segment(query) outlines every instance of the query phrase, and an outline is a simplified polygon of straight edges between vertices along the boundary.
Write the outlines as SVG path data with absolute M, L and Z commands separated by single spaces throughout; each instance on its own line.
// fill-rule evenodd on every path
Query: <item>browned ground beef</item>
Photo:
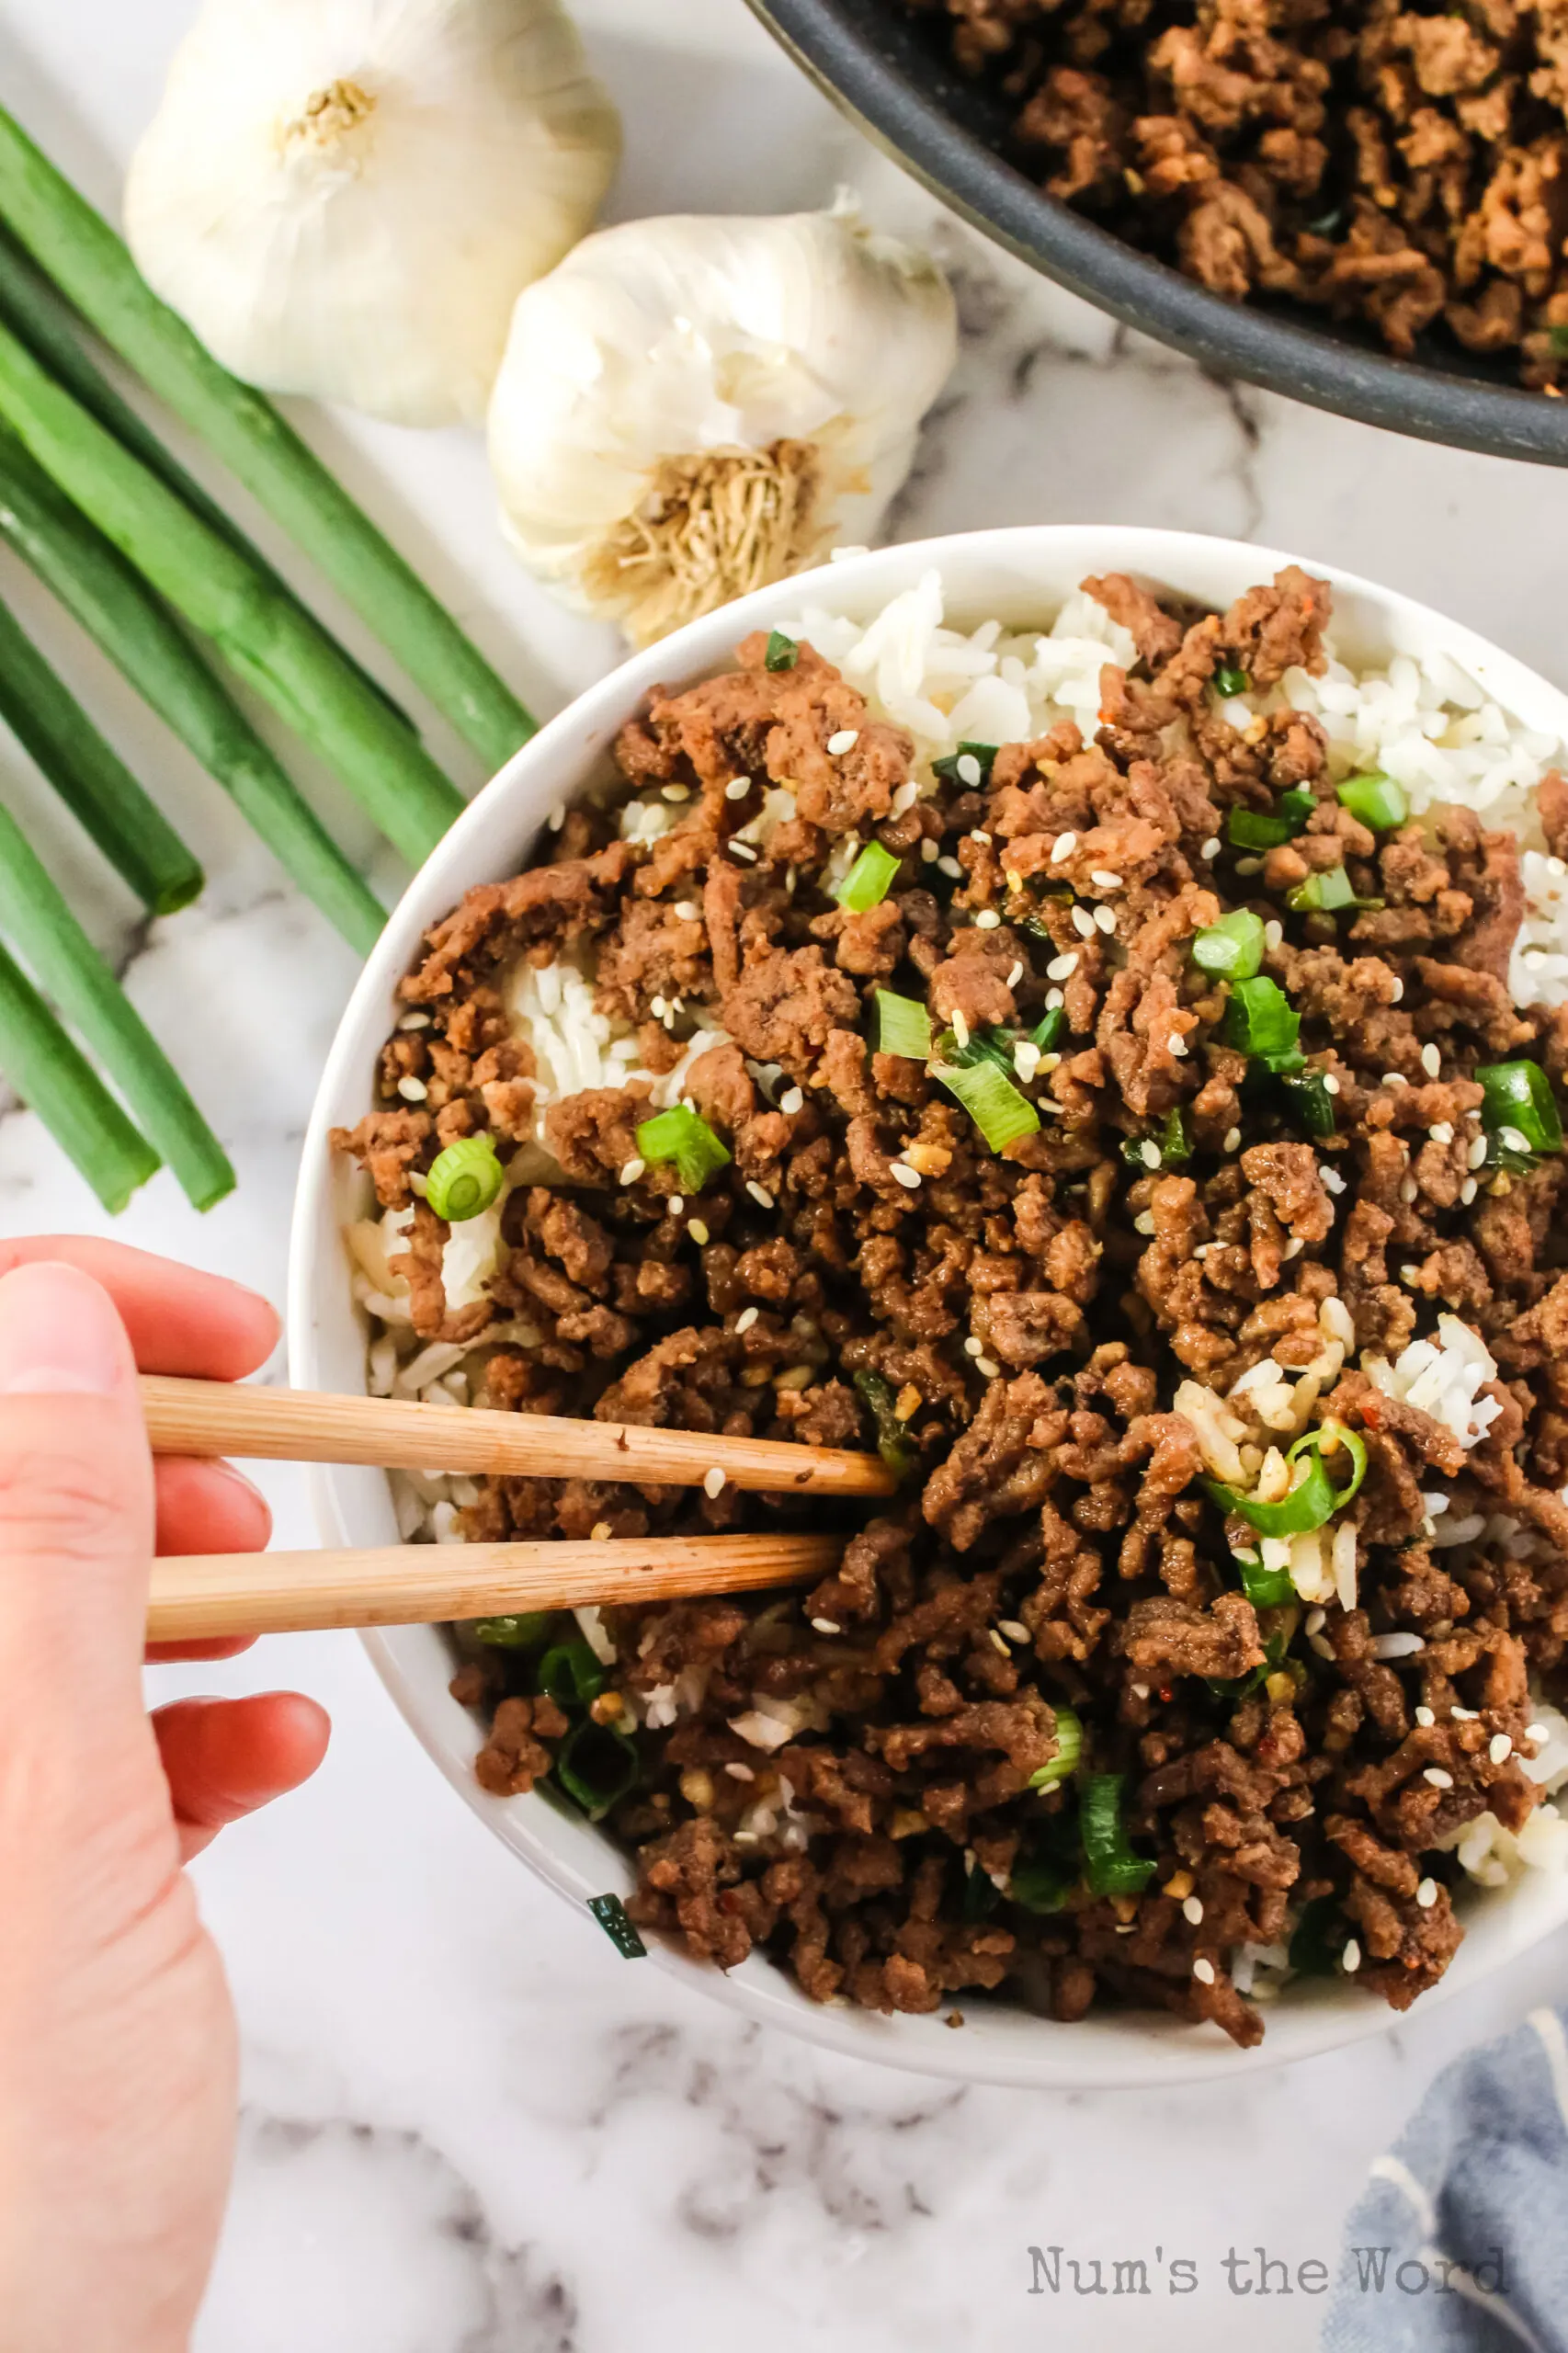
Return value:
M 835 1444 L 876 1442 L 868 1390 L 896 1415 L 918 1466 L 897 1505 L 869 1517 L 835 1573 L 801 1600 L 708 1600 L 619 1614 L 608 1716 L 658 1693 L 642 1785 L 611 1817 L 640 1865 L 634 1915 L 726 1967 L 763 1946 L 817 1998 L 926 2012 L 949 1993 L 1009 1985 L 1063 2019 L 1102 1998 L 1156 2003 L 1252 2041 L 1261 2026 L 1226 1972 L 1229 1953 L 1290 1935 L 1361 1953 L 1358 1982 L 1401 2008 L 1439 1976 L 1460 1940 L 1442 1837 L 1487 1809 L 1514 1827 L 1528 1815 L 1527 1671 L 1555 1680 L 1568 1628 L 1568 1253 L 1556 1212 L 1568 1160 L 1479 1166 L 1477 1065 L 1529 1054 L 1562 1073 L 1565 1020 L 1512 1006 L 1500 979 L 1521 901 L 1515 843 L 1455 810 L 1375 837 L 1335 800 L 1315 722 L 1287 709 L 1236 733 L 1211 687 L 1219 665 L 1265 684 L 1320 660 L 1327 587 L 1293 568 L 1220 616 L 1177 619 L 1121 577 L 1086 584 L 1145 649 L 1131 674 L 1107 666 L 1096 740 L 1064 723 L 894 814 L 912 747 L 810 648 L 776 674 L 750 639 L 733 673 L 653 702 L 616 747 L 629 786 L 673 792 L 680 821 L 652 847 L 618 841 L 614 803 L 571 813 L 544 868 L 471 895 L 431 936 L 402 994 L 428 1021 L 388 1041 L 379 1108 L 347 1138 L 392 1206 L 451 1139 L 488 1129 L 505 1159 L 527 1127 L 530 1066 L 503 1012 L 508 967 L 591 947 L 604 1004 L 643 1025 L 648 1060 L 709 1007 L 733 1037 L 693 1065 L 689 1096 L 734 1155 L 697 1197 L 676 1198 L 668 1167 L 624 1179 L 646 1100 L 608 1090 L 551 1105 L 547 1130 L 568 1186 L 513 1188 L 489 1304 L 450 1315 L 441 1288 L 442 1221 L 421 1200 L 405 1262 L 419 1334 L 472 1338 L 474 1324 L 525 1313 L 543 1343 L 491 1351 L 489 1405 Z M 1357 1608 L 1254 1607 L 1201 1472 L 1193 1423 L 1171 1408 L 1184 1378 L 1221 1392 L 1267 1356 L 1292 1377 L 1322 1349 L 1325 1301 L 1359 1347 L 1396 1351 L 1447 1307 L 1484 1337 L 1502 1367 L 1493 1427 L 1473 1449 L 1346 1364 L 1318 1405 L 1365 1438 Z M 1031 1028 L 1060 1002 L 1065 1030 L 1027 1088 L 1042 1127 L 998 1157 L 923 1064 L 874 1050 L 877 986 L 926 999 L 935 1018 Z M 466 1516 L 476 1540 L 814 1524 L 801 1500 L 502 1478 Z M 1194 933 L 1244 904 L 1269 924 L 1264 969 L 1300 1011 L 1310 1073 L 1333 1081 L 1333 1135 L 1308 1137 L 1300 1097 L 1222 1040 L 1229 989 L 1193 961 Z M 526 1653 L 480 1649 L 454 1687 L 494 1719 L 478 1769 L 487 1790 L 522 1791 L 551 1769 L 566 1718 L 535 1693 Z M 1142 1892 L 1096 1895 L 1078 1872 L 1074 1781 L 1037 1790 L 1067 1708 L 1083 1722 L 1085 1770 L 1126 1776 L 1126 1824 L 1153 1871 Z M 846 917 L 815 879 L 849 828 L 902 861 L 881 907 Z M 1261 858 L 1221 846 L 1228 814 L 1305 785 L 1317 804 L 1303 832 Z M 1542 1540 L 1434 1548 L 1426 1494 Z M 796 791 L 799 813 L 748 862 L 726 848 L 771 779 Z M 1344 863 L 1362 907 L 1293 914 L 1287 892 Z M 1425 1644 L 1392 1664 L 1373 1645 L 1391 1630 Z M 1179 1110 L 1191 1157 L 1157 1143 Z
M 1439 324 L 1471 352 L 1509 354 L 1528 384 L 1555 390 L 1568 367 L 1568 6 L 1563 0 L 1478 0 L 1462 9 L 1405 6 L 1392 0 L 884 0 L 897 13 L 923 17 L 964 74 L 992 84 L 1010 122 L 1009 156 L 1048 189 L 1229 299 L 1282 295 L 1369 324 L 1403 355 L 1425 329 Z

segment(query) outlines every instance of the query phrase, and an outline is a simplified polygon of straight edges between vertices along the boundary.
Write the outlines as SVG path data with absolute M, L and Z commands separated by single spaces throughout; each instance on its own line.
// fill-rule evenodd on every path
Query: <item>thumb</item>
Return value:
M 154 1519 L 153 1473 L 130 1345 L 113 1301 L 91 1277 L 65 1264 L 42 1262 L 21 1266 L 0 1279 L 0 1682 L 8 1712 L 61 1729 L 76 1754 L 121 1734 L 142 1708 L 140 1667 Z

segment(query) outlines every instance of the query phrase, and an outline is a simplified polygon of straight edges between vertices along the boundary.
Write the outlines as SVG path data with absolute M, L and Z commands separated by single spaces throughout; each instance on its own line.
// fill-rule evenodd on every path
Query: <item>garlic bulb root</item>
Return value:
M 231 370 L 265 389 L 337 401 L 393 422 L 431 425 L 483 419 L 518 290 L 553 267 L 592 223 L 618 161 L 620 128 L 612 105 L 590 74 L 562 0 L 207 0 L 174 61 L 160 108 L 134 154 L 124 196 L 127 236 L 142 274 Z
M 638 644 L 818 560 L 836 540 L 867 538 L 909 469 L 920 421 L 949 371 L 957 346 L 953 301 L 942 274 L 924 256 L 871 232 L 842 203 L 835 211 L 770 219 L 675 219 L 629 223 L 594 235 L 519 298 L 490 408 L 490 450 L 507 535 L 525 561 L 574 605 L 618 621 Z

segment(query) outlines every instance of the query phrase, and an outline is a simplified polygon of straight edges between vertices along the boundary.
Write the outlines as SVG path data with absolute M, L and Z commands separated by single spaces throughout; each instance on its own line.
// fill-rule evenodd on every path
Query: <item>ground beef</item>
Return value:
M 1417 13 L 1385 0 L 882 0 L 990 95 L 1000 149 L 1043 188 L 1231 301 L 1284 297 L 1340 320 L 1361 320 L 1395 351 L 1451 364 L 1459 350 L 1506 356 L 1528 385 L 1556 391 L 1568 369 L 1568 54 L 1558 0 L 1493 0 L 1469 12 Z M 1145 660 L 1161 658 L 1125 599 L 1123 612 Z
M 483 1481 L 461 1522 L 471 1539 L 607 1537 L 829 1526 L 848 1535 L 840 1565 L 804 1596 L 610 1611 L 592 1707 L 545 1696 L 529 1630 L 460 1628 L 457 1692 L 487 1723 L 477 1771 L 491 1792 L 580 1787 L 584 1741 L 633 1735 L 640 1774 L 607 1818 L 639 1866 L 631 1915 L 722 1968 L 766 1949 L 814 1997 L 918 2013 L 1002 1991 L 1071 2020 L 1099 2001 L 1156 2004 L 1252 2042 L 1261 2020 L 1229 1972 L 1241 1948 L 1292 1946 L 1401 2007 L 1440 1974 L 1460 1939 L 1453 1838 L 1484 1812 L 1516 1830 L 1530 1813 L 1531 1681 L 1560 1689 L 1568 1629 L 1568 1157 L 1498 1152 L 1476 1071 L 1504 1056 L 1568 1072 L 1562 1017 L 1511 1004 L 1505 979 L 1523 899 L 1517 845 L 1458 809 L 1374 836 L 1335 801 L 1316 722 L 1285 708 L 1241 733 L 1216 712 L 1215 667 L 1244 665 L 1257 685 L 1323 663 L 1327 589 L 1294 567 L 1217 615 L 1177 612 L 1119 574 L 1085 584 L 1137 642 L 1132 670 L 1105 669 L 1097 738 L 1066 722 L 900 807 L 911 750 L 808 645 L 778 672 L 752 639 L 733 673 L 653 701 L 618 743 L 620 790 L 678 818 L 619 839 L 615 793 L 565 819 L 545 868 L 472 894 L 426 941 L 368 1118 L 337 1137 L 397 1217 L 414 1347 L 460 1351 L 470 1394 L 491 1408 L 896 1451 L 906 1483 L 878 1508 L 569 1479 Z M 1238 1475 L 1268 1479 L 1267 1447 L 1318 1429 L 1335 1488 L 1365 1450 L 1365 1483 L 1334 1525 L 1355 1535 L 1354 1590 L 1339 1564 L 1310 1612 L 1226 1496 L 1211 1415 L 1245 1375 L 1257 1442 Z M 1203 135 L 1144 130 L 1172 186 L 1203 187 L 1207 148 L 1248 118 L 1267 143 L 1311 90 L 1299 51 L 1262 37 L 1233 72 L 1167 23 L 1161 51 Z M 506 1014 L 517 966 L 570 958 L 640 1060 L 628 1083 L 535 1099 L 545 1077 Z M 1227 1036 L 1229 990 L 1193 960 L 1193 935 L 1244 904 L 1265 919 L 1264 971 L 1300 1014 L 1302 1071 L 1265 1072 Z M 447 1300 L 448 1227 L 425 1195 L 439 1151 L 485 1133 L 508 1168 L 496 1270 L 471 1305 Z M 881 1050 L 877 991 L 919 1000 L 946 1053 L 998 1054 L 1040 1125 L 998 1154 L 926 1063 Z M 1494 1354 L 1483 1438 L 1468 1445 L 1379 1367 L 1457 1314 Z M 679 1091 L 731 1157 L 698 1185 L 640 1147 L 653 1086 L 678 1067 Z M 1106 1893 L 1078 1813 L 1085 1775 L 1111 1776 L 1143 1884 Z M 1226 813 L 1303 784 L 1316 800 L 1307 826 L 1260 862 L 1224 847 Z M 1052 99 L 1079 106 L 1069 144 L 1085 188 L 1126 131 L 1089 64 Z M 851 827 L 898 862 L 879 907 L 846 917 L 823 883 Z M 1407 28 L 1387 38 L 1414 71 L 1465 78 L 1476 56 Z M 1290 908 L 1301 879 L 1347 864 L 1361 904 L 1336 915 Z M 1447 1544 L 1433 1519 L 1444 1504 L 1483 1535 Z M 1277 167 L 1307 177 L 1313 154 L 1275 142 Z M 1552 789 L 1543 822 L 1568 834 L 1568 788 Z

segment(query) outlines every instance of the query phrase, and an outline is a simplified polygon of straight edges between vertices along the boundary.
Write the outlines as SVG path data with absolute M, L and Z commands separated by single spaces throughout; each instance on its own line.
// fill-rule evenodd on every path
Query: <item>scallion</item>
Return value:
M 939 756 L 932 761 L 933 774 L 944 780 L 973 790 L 989 781 L 992 768 L 999 745 L 968 741 L 960 741 L 954 753 Z M 966 763 L 971 763 L 978 773 L 971 775 L 966 772 Z
M 635 1787 L 642 1775 L 642 1759 L 636 1742 L 615 1723 L 599 1724 L 589 1718 L 577 1725 L 556 1755 L 553 1779 L 592 1821 L 599 1819 Z
M 684 1193 L 700 1193 L 710 1177 L 730 1163 L 731 1154 L 708 1123 L 683 1105 L 677 1105 L 640 1124 L 636 1132 L 638 1155 L 649 1165 L 674 1164 Z
M 1223 1041 L 1275 1067 L 1275 1058 L 1292 1056 L 1296 1052 L 1301 1019 L 1278 984 L 1268 977 L 1258 975 L 1233 983 L 1226 1010 Z
M 924 1062 L 929 1058 L 932 1049 L 931 1025 L 927 1009 L 920 1001 L 879 989 L 874 996 L 878 1024 L 877 1051 Z
M 1278 1538 L 1317 1530 L 1355 1498 L 1366 1476 L 1369 1456 L 1361 1436 L 1336 1420 L 1329 1419 L 1305 1434 L 1288 1449 L 1287 1462 L 1301 1469 L 1285 1497 L 1267 1503 L 1216 1480 L 1204 1480 L 1206 1491 L 1221 1508 L 1243 1518 L 1264 1537 Z M 1350 1458 L 1351 1474 L 1346 1485 L 1335 1490 L 1324 1461 L 1324 1448 L 1336 1451 L 1342 1446 Z
M 767 642 L 764 658 L 766 669 L 771 673 L 786 672 L 793 669 L 798 662 L 799 647 L 797 642 L 781 631 L 775 629 L 770 633 Z
M 1006 1892 L 1008 1900 L 1035 1915 L 1051 1915 L 1061 1911 L 1076 1880 L 1076 1870 L 1045 1855 L 1019 1856 L 1014 1863 Z
M 1236 1565 L 1244 1596 L 1256 1609 L 1281 1607 L 1295 1597 L 1295 1588 L 1289 1566 L 1267 1567 L 1256 1554 L 1236 1556 Z
M 563 1709 L 587 1708 L 605 1688 L 605 1669 L 589 1644 L 579 1636 L 548 1648 L 538 1663 L 536 1690 Z
M 1251 688 L 1250 675 L 1244 667 L 1221 664 L 1213 674 L 1213 685 L 1221 698 L 1228 699 L 1247 693 Z
M 861 849 L 835 893 L 839 905 L 850 913 L 865 912 L 880 904 L 885 897 L 901 864 L 900 858 L 874 840 Z
M 156 1172 L 160 1159 L 103 1085 L 69 1036 L 9 956 L 0 949 L 0 1071 L 68 1156 L 110 1215 L 123 1211 L 135 1190 Z
M 1334 1098 L 1328 1090 L 1324 1073 L 1310 1071 L 1302 1074 L 1285 1076 L 1283 1082 L 1308 1133 L 1317 1138 L 1333 1137 L 1336 1131 Z
M 1077 1770 L 1081 1760 L 1083 1745 L 1083 1723 L 1074 1710 L 1063 1704 L 1055 1704 L 1053 1710 L 1055 1720 L 1056 1755 L 1029 1777 L 1028 1787 L 1035 1790 L 1046 1790 L 1067 1779 Z
M 1058 1006 L 1048 1008 L 1041 1019 L 1030 1034 L 1031 1042 L 1039 1048 L 1043 1054 L 1055 1051 L 1066 1026 L 1065 1007 Z
M 1337 788 L 1336 799 L 1362 824 L 1373 832 L 1391 831 L 1405 824 L 1409 813 L 1408 796 L 1397 780 L 1378 770 L 1351 776 Z
M 1040 1120 L 1033 1106 L 993 1062 L 983 1060 L 968 1068 L 939 1063 L 933 1066 L 933 1074 L 966 1110 L 993 1152 L 999 1153 L 1021 1138 L 1039 1131 Z
M 876 1430 L 879 1454 L 886 1466 L 901 1480 L 914 1469 L 917 1459 L 904 1426 L 896 1414 L 896 1394 L 891 1382 L 881 1374 L 868 1368 L 852 1373 L 852 1384 L 871 1413 Z
M 1085 1862 L 1085 1877 L 1092 1893 L 1100 1897 L 1140 1893 L 1153 1875 L 1156 1865 L 1135 1855 L 1129 1842 L 1122 1813 L 1127 1779 L 1123 1774 L 1099 1773 L 1085 1776 L 1079 1788 L 1080 1825 Z
M 1151 1174 L 1156 1168 L 1182 1169 L 1191 1157 L 1192 1146 L 1182 1108 L 1178 1106 L 1170 1112 L 1155 1135 L 1145 1139 L 1129 1138 L 1122 1144 L 1122 1157 L 1130 1165 Z M 1152 1145 L 1156 1158 L 1152 1162 L 1147 1150 Z
M 1008 1076 L 1014 1072 L 1017 1034 L 999 1025 L 987 1024 L 971 1030 L 961 1044 L 954 1029 L 941 1031 L 933 1050 L 936 1061 L 966 1070 L 986 1062 Z
M 613 1893 L 607 1893 L 588 1900 L 587 1907 L 622 1957 L 628 1959 L 647 1957 L 647 1947 L 637 1928 L 631 1919 L 619 1896 Z
M 1193 962 L 1213 975 L 1237 981 L 1253 978 L 1260 972 L 1265 946 L 1265 927 L 1261 918 L 1249 908 L 1234 910 L 1195 935 L 1191 951 Z
M 1328 913 L 1363 904 L 1358 896 L 1347 870 L 1341 865 L 1311 872 L 1303 882 L 1288 892 L 1287 904 L 1292 911 Z
M 468 1630 L 474 1639 L 486 1647 L 518 1650 L 533 1648 L 546 1634 L 557 1613 L 549 1610 L 499 1615 L 472 1621 Z
M 506 1179 L 489 1134 L 464 1136 L 445 1148 L 433 1164 L 426 1176 L 426 1203 L 436 1215 L 452 1223 L 465 1222 L 488 1209 L 499 1196 Z
M 1490 1135 L 1507 1128 L 1516 1131 L 1531 1152 L 1555 1153 L 1562 1149 L 1563 1132 L 1560 1112 L 1548 1076 L 1540 1065 L 1528 1059 L 1478 1067 L 1473 1074 L 1483 1091 L 1483 1121 Z

